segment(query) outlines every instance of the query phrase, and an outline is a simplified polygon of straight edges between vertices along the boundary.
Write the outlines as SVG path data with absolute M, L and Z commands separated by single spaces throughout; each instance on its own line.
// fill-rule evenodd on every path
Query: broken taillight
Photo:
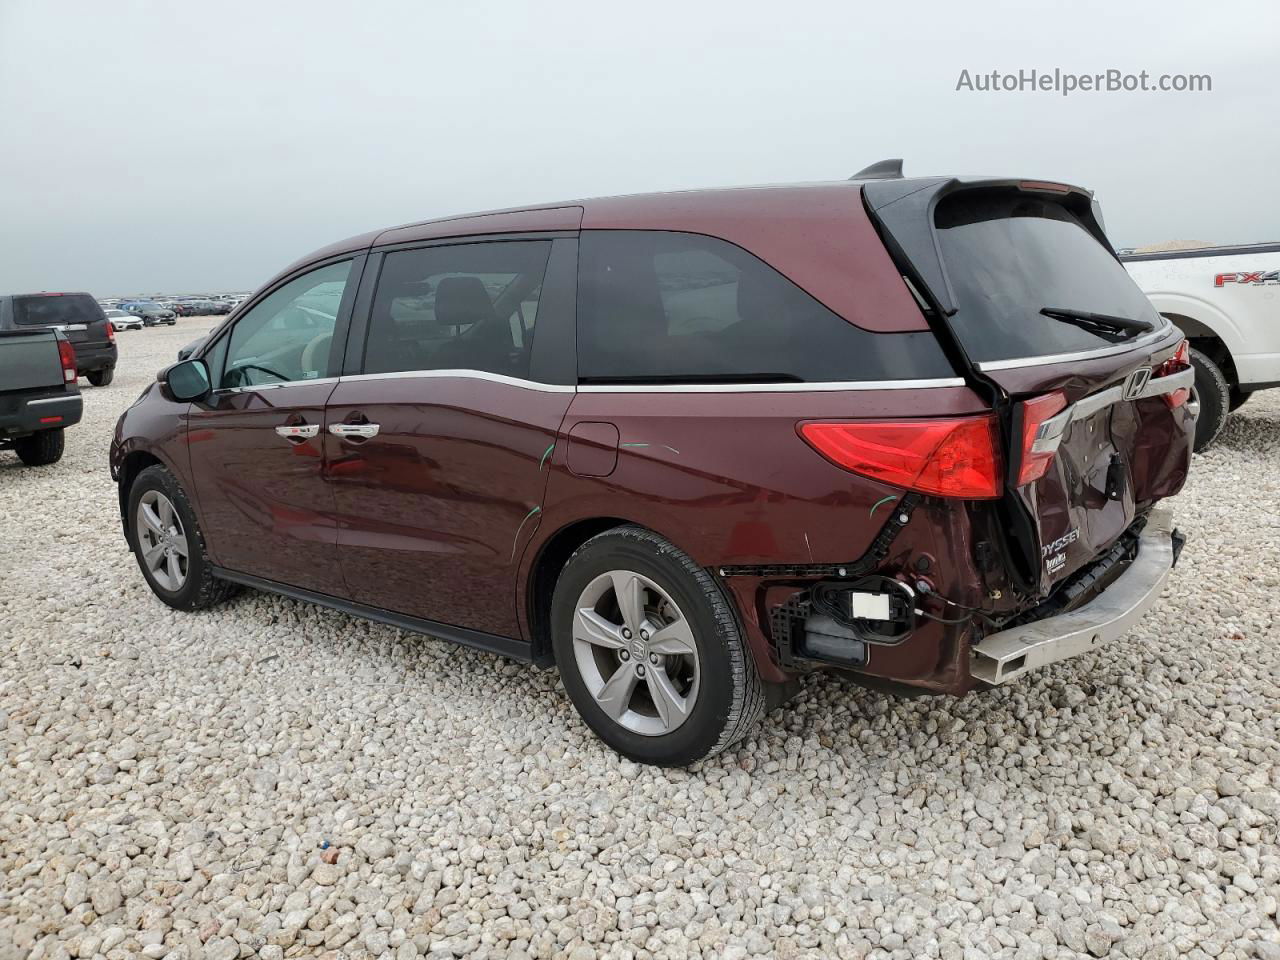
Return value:
M 1001 491 L 1001 464 L 995 415 L 978 416 L 888 421 L 810 422 L 799 425 L 800 435 L 816 450 L 838 466 L 893 486 L 941 496 L 974 499 L 998 498 Z
M 1051 436 L 1040 437 L 1043 424 L 1065 409 L 1067 403 L 1063 393 L 1056 391 L 1021 401 L 1021 444 L 1018 474 L 1015 485 L 1020 487 L 1039 479 L 1045 475 L 1056 454 L 1061 433 Z
M 71 342 L 65 339 L 59 339 L 57 343 L 61 365 L 63 369 L 64 381 L 72 384 L 77 378 L 77 365 L 75 351 Z
M 1152 379 L 1156 379 L 1183 371 L 1190 367 L 1189 356 L 1189 342 L 1184 339 L 1179 344 L 1174 354 L 1155 369 Z M 1180 406 L 1188 400 L 1190 393 L 1190 388 L 1182 387 L 1162 395 L 1168 407 L 1172 409 Z

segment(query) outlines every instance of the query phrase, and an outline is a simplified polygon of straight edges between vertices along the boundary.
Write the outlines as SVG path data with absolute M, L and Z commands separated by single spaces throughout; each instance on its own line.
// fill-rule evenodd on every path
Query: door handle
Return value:
M 335 423 L 328 426 L 330 433 L 338 437 L 364 439 L 372 438 L 378 434 L 381 425 L 371 423 Z
M 319 431 L 319 425 L 296 424 L 275 427 L 275 432 L 280 436 L 289 440 L 303 440 L 316 437 Z

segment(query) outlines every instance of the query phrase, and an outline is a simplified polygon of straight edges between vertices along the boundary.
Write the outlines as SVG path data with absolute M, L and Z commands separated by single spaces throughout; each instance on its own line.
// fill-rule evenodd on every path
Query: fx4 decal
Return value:
M 1274 271 L 1239 272 L 1221 273 L 1216 275 L 1214 279 L 1214 287 L 1221 288 L 1228 283 L 1261 285 L 1280 284 L 1280 271 Z

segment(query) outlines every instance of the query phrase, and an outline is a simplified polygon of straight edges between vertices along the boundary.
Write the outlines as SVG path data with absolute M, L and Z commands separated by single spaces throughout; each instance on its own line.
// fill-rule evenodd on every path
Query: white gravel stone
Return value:
M 322 956 L 588 957 L 641 960 L 682 957 L 1062 958 L 1067 956 L 1277 958 L 1280 640 L 1280 393 L 1261 393 L 1232 417 L 1173 505 L 1190 542 L 1159 606 L 1122 641 L 979 697 L 905 700 L 816 676 L 749 741 L 691 770 L 646 769 L 609 753 L 575 717 L 554 675 L 277 597 L 249 593 L 204 614 L 178 614 L 152 598 L 125 547 L 104 454 L 116 416 L 208 321 L 181 319 L 175 328 L 123 333 L 116 381 L 105 389 L 84 385 L 85 421 L 69 431 L 63 462 L 34 470 L 0 456 L 0 956 L 238 960 Z

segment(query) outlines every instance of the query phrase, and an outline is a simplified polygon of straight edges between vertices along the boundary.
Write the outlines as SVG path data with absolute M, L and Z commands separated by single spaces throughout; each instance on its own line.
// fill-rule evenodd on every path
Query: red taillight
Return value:
M 115 332 L 114 327 L 109 321 L 106 328 L 107 330 L 108 341 L 115 341 Z
M 62 416 L 50 416 L 46 417 L 41 417 L 38 421 L 42 424 L 52 424 L 62 422 L 63 418 Z
M 1179 344 L 1173 356 L 1161 364 L 1154 372 L 1153 380 L 1183 371 L 1190 367 L 1189 356 L 1189 342 L 1184 339 Z M 1190 390 L 1184 387 L 1162 394 L 1165 402 L 1169 408 L 1177 408 L 1189 400 Z
M 58 349 L 65 382 L 72 383 L 77 379 L 76 357 L 73 345 L 67 339 L 58 339 Z
M 994 415 L 983 416 L 891 421 L 815 422 L 800 424 L 800 434 L 815 449 L 838 466 L 897 487 L 948 497 L 986 499 L 1000 496 L 1001 480 L 999 445 Z
M 1056 455 L 1058 438 L 1038 438 L 1042 424 L 1062 411 L 1067 406 L 1064 394 L 1055 392 L 1025 400 L 1021 404 L 1021 448 L 1018 475 L 1015 486 L 1021 487 L 1044 476 Z

